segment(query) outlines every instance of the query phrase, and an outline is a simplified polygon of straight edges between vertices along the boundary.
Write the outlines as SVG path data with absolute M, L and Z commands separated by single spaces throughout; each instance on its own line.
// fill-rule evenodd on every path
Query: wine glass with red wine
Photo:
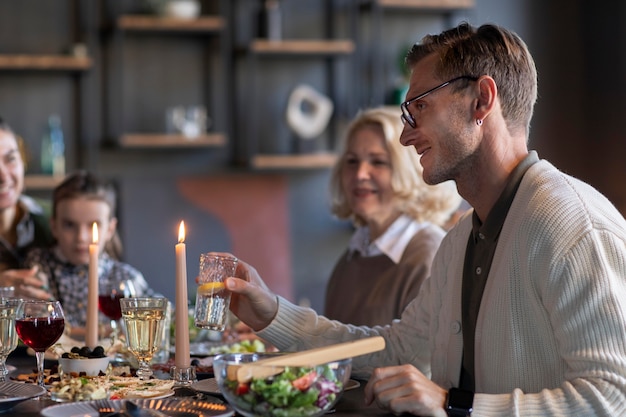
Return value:
M 35 351 L 37 362 L 37 382 L 39 386 L 44 387 L 44 354 L 47 349 L 55 344 L 62 335 L 65 327 L 64 314 L 61 304 L 57 301 L 25 300 L 17 308 L 15 325 L 17 334 L 24 344 Z
M 121 279 L 113 277 L 99 279 L 99 289 L 98 302 L 99 310 L 110 320 L 112 331 L 112 338 L 114 342 L 118 340 L 121 333 L 121 323 L 122 313 L 119 300 L 122 298 L 133 297 L 137 295 L 133 284 L 131 280 Z

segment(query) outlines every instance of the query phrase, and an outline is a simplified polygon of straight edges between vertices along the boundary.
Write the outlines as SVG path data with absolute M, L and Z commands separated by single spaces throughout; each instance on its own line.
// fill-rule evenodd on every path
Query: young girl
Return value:
M 116 259 L 119 250 L 109 248 L 116 238 L 116 194 L 112 185 L 101 180 L 87 172 L 81 171 L 70 175 L 53 191 L 53 204 L 50 225 L 56 244 L 48 248 L 33 249 L 27 254 L 26 263 L 29 266 L 39 265 L 39 277 L 49 283 L 50 291 L 54 298 L 62 302 L 67 324 L 71 327 L 71 336 L 84 336 L 86 321 L 86 308 L 88 288 L 89 246 L 92 241 L 92 224 L 97 223 L 99 237 L 98 242 L 100 255 L 99 256 L 98 275 L 101 282 L 106 279 L 131 280 L 137 296 L 152 296 L 156 294 L 149 287 L 142 274 L 135 268 Z

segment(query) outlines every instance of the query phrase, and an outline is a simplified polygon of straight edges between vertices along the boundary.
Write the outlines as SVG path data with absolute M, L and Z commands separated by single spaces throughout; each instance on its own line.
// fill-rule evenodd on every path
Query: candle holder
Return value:
M 186 367 L 182 367 L 172 366 L 170 369 L 170 378 L 175 381 L 174 386 L 177 387 L 189 386 L 195 382 L 197 382 L 195 366 Z

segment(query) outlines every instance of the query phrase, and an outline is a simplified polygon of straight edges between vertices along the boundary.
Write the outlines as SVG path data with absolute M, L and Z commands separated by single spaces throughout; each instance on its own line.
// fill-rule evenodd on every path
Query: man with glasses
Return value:
M 400 140 L 420 154 L 424 180 L 431 185 L 454 179 L 460 194 L 474 208 L 446 235 L 433 262 L 431 277 L 423 285 L 418 297 L 407 307 L 401 318 L 386 326 L 356 327 L 325 319 L 309 309 L 299 308 L 270 292 L 252 267 L 240 261 L 238 277 L 227 279 L 227 288 L 234 292 L 232 308 L 236 315 L 281 350 L 294 351 L 381 334 L 386 339 L 386 350 L 353 359 L 353 375 L 370 378 L 365 389 L 366 402 L 373 402 L 397 414 L 406 412 L 422 416 L 623 416 L 626 398 L 626 221 L 611 203 L 591 186 L 563 173 L 528 149 L 529 128 L 537 93 L 537 72 L 526 45 L 514 32 L 489 24 L 476 28 L 464 24 L 435 36 L 428 36 L 410 50 L 406 60 L 412 71 L 407 101 L 401 105 L 404 128 Z

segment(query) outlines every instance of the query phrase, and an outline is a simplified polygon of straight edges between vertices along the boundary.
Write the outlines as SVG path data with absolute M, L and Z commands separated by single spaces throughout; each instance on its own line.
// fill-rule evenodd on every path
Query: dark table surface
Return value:
M 329 415 L 335 417 L 358 416 L 392 416 L 393 414 L 380 410 L 377 406 L 367 407 L 364 404 L 364 389 L 365 383 L 361 382 L 360 387 L 346 391 L 336 405 L 335 412 Z M 1 414 L 8 415 L 17 415 L 27 417 L 41 417 L 41 410 L 49 406 L 59 404 L 47 398 L 39 400 L 32 399 L 21 402 L 11 409 Z M 16 367 L 18 369 L 10 375 L 17 373 L 28 373 L 33 372 L 36 367 L 36 359 L 32 356 L 26 355 L 24 351 L 16 351 L 9 356 L 7 363 Z

